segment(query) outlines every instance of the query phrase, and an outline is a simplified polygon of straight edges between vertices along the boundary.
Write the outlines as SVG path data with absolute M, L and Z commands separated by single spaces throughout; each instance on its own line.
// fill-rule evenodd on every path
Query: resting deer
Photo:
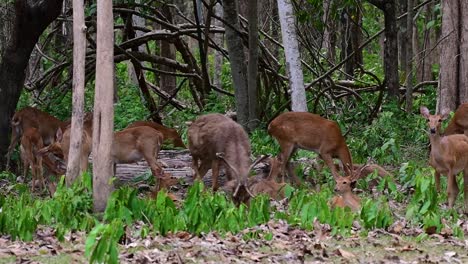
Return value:
M 153 128 L 162 133 L 165 141 L 169 141 L 176 147 L 186 148 L 186 147 L 181 138 L 179 134 L 176 129 L 166 127 L 166 126 L 154 122 L 148 121 L 136 121 L 127 126 L 127 128 L 129 128 L 143 126 L 148 126 Z
M 331 203 L 332 207 L 349 207 L 353 211 L 358 211 L 361 206 L 360 202 L 360 198 L 352 192 L 352 190 L 356 183 L 356 177 L 339 177 L 335 179 L 335 188 L 334 190 L 337 195 L 332 198 Z
M 31 127 L 23 131 L 21 139 L 20 151 L 20 155 L 23 163 L 23 175 L 26 180 L 28 169 L 31 168 L 32 180 L 31 190 L 34 190 L 35 185 L 37 180 L 39 181 L 41 190 L 46 186 L 43 175 L 42 158 L 37 152 L 43 147 L 43 142 L 38 130 L 38 129 Z
M 441 136 L 441 122 L 447 118 L 448 113 L 444 113 L 441 115 L 431 115 L 427 107 L 423 106 L 420 109 L 421 115 L 427 119 L 430 133 L 429 137 L 431 145 L 431 150 L 429 163 L 435 170 L 435 181 L 437 191 L 440 191 L 440 175 L 443 174 L 447 175 L 448 181 L 447 191 L 448 193 L 448 205 L 451 209 L 454 206 L 459 190 L 456 180 L 456 175 L 463 171 L 464 175 L 464 193 L 465 213 L 468 209 L 468 137 L 463 134 L 458 134 L 446 136 Z
M 460 134 L 464 134 L 468 137 L 468 103 L 464 103 L 459 106 L 444 132 L 444 135 Z
M 284 182 L 279 184 L 276 180 L 280 174 L 281 165 L 281 161 L 276 158 L 270 158 L 270 171 L 268 176 L 266 179 L 262 179 L 251 184 L 250 187 L 253 195 L 257 195 L 261 193 L 267 194 L 267 195 L 276 200 L 280 200 L 285 197 L 284 188 L 286 184 Z
M 209 169 L 212 168 L 212 187 L 215 192 L 218 188 L 218 178 L 220 165 L 226 165 L 226 172 L 228 180 L 236 179 L 237 183 L 237 187 L 233 194 L 234 199 L 238 201 L 244 201 L 249 198 L 245 196 L 251 196 L 250 190 L 248 190 L 248 179 L 249 173 L 252 168 L 250 158 L 251 151 L 248 136 L 242 127 L 231 119 L 221 114 L 209 114 L 198 117 L 191 125 L 188 130 L 188 137 L 189 147 L 193 160 L 194 177 L 197 179 L 202 179 Z
M 350 175 L 353 166 L 351 154 L 346 144 L 345 140 L 337 123 L 333 121 L 323 118 L 318 115 L 306 112 L 288 112 L 280 115 L 271 122 L 268 127 L 268 133 L 277 140 L 280 146 L 281 150 L 279 157 L 282 162 L 281 172 L 284 180 L 285 169 L 288 165 L 291 155 L 299 148 L 317 152 L 331 170 L 334 177 L 339 177 L 336 167 L 334 166 L 333 159 L 335 157 L 339 158 L 344 168 L 346 175 Z M 294 174 L 290 169 L 290 175 L 296 183 L 300 183 L 299 179 Z
M 11 154 L 13 150 L 19 141 L 24 131 L 28 128 L 32 127 L 37 129 L 42 139 L 44 145 L 48 145 L 53 143 L 56 131 L 60 126 L 63 130 L 69 122 L 64 122 L 52 116 L 47 113 L 35 108 L 31 107 L 25 107 L 15 113 L 11 121 L 12 131 L 11 142 L 8 148 L 7 155 L 7 162 L 6 166 L 9 168 Z

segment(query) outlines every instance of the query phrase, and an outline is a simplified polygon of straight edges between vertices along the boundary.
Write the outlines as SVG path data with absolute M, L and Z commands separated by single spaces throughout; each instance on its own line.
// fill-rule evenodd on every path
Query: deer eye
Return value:
M 347 181 L 344 181 L 343 184 L 347 184 Z

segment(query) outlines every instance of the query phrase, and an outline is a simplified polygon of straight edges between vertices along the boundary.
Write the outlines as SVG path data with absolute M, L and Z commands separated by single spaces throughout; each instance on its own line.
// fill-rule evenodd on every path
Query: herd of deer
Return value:
M 360 209 L 360 199 L 352 191 L 355 182 L 375 170 L 382 177 L 390 174 L 376 164 L 357 165 L 353 163 L 348 147 L 337 123 L 314 114 L 303 112 L 286 112 L 277 117 L 268 125 L 268 133 L 279 142 L 281 151 L 277 158 L 270 158 L 270 171 L 267 177 L 249 177 L 251 168 L 268 157 L 263 156 L 252 162 L 250 158 L 251 150 L 248 136 L 242 127 L 230 118 L 220 114 L 209 114 L 201 116 L 191 123 L 188 129 L 188 145 L 193 161 L 194 179 L 202 179 L 210 168 L 212 172 L 212 187 L 215 192 L 219 188 L 218 179 L 220 168 L 224 167 L 228 181 L 222 187 L 237 202 L 247 202 L 252 197 L 262 192 L 277 200 L 284 197 L 285 176 L 290 176 L 290 181 L 296 184 L 300 182 L 289 162 L 290 157 L 298 148 L 316 152 L 330 169 L 335 180 L 335 189 L 336 195 L 331 201 L 331 206 L 349 207 L 353 210 Z M 43 164 L 51 174 L 64 174 L 55 157 L 60 157 L 67 161 L 70 142 L 70 122 L 60 120 L 42 111 L 32 107 L 27 107 L 15 113 L 11 121 L 12 137 L 7 156 L 7 168 L 9 165 L 11 152 L 20 141 L 20 155 L 24 165 L 23 173 L 25 177 L 30 167 L 32 174 L 32 189 L 38 179 L 42 188 L 45 186 L 43 174 Z M 460 106 L 443 134 L 441 130 L 441 123 L 449 114 L 431 115 L 425 106 L 420 108 L 421 115 L 427 119 L 430 133 L 431 150 L 429 162 L 435 170 L 436 189 L 440 192 L 440 174 L 448 175 L 448 206 L 453 207 L 459 191 L 455 176 L 460 172 L 464 171 L 465 210 L 468 210 L 468 103 Z M 157 123 L 146 121 L 136 121 L 121 131 L 115 132 L 112 153 L 114 163 L 132 163 L 144 158 L 147 162 L 155 179 L 163 186 L 176 183 L 170 176 L 164 172 L 157 161 L 157 156 L 163 141 L 168 140 L 176 147 L 186 147 L 176 130 Z M 92 124 L 92 113 L 88 113 L 84 119 L 81 172 L 88 168 L 88 158 L 91 152 Z M 333 158 L 338 158 L 341 163 L 340 167 L 333 162 Z

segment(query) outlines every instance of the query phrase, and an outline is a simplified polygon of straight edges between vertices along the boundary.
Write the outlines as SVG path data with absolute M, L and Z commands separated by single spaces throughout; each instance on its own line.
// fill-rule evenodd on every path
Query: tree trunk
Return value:
M 378 0 L 367 0 L 378 8 L 383 11 L 384 15 L 385 32 L 384 57 L 384 61 L 385 83 L 388 89 L 388 93 L 389 97 L 398 98 L 399 94 L 398 56 L 394 56 L 398 53 L 397 23 L 396 10 L 396 4 L 394 1 Z
M 406 29 L 407 27 L 406 38 L 406 63 L 405 61 L 406 66 L 405 68 L 407 72 L 406 79 L 406 110 L 409 114 L 412 110 L 413 100 L 412 96 L 413 90 L 413 71 L 412 67 L 413 53 L 413 12 L 413 7 L 414 5 L 413 0 L 408 0 L 407 7 L 407 24 Z
M 222 88 L 222 75 L 223 57 L 222 53 L 217 51 L 213 49 L 214 54 L 213 77 L 213 84 L 215 87 Z M 224 35 L 221 33 L 215 33 L 214 36 L 214 41 L 218 46 L 223 47 L 224 47 Z M 215 15 L 219 17 L 223 17 L 223 14 L 222 7 L 219 3 L 215 5 L 214 9 Z M 214 26 L 219 27 L 223 27 L 222 22 L 216 19 L 214 22 Z
M 30 55 L 41 34 L 46 28 L 60 13 L 62 4 L 62 0 L 51 0 L 39 1 L 34 5 L 30 5 L 27 0 L 16 0 L 14 4 L 15 15 L 13 19 L 14 23 L 10 33 L 12 38 L 5 37 L 6 43 L 2 44 L 5 49 L 0 60 L 0 81 L 1 85 L 0 90 L 0 124 L 0 167 L 4 168 L 5 162 L 5 156 L 9 143 L 8 137 L 10 125 L 10 120 L 15 110 L 23 87 L 25 75 L 25 70 L 28 65 Z M 8 25 L 1 25 L 4 30 Z
M 458 0 L 442 0 L 442 29 L 443 35 L 441 36 L 442 42 L 441 40 L 440 73 L 438 95 L 438 103 L 437 108 L 439 113 L 453 110 L 458 106 L 458 81 L 459 63 L 457 58 L 460 54 L 458 43 L 459 39 L 459 10 L 460 8 Z
M 84 4 L 83 0 L 73 0 L 73 99 L 71 125 L 70 144 L 66 176 L 66 184 L 70 186 L 79 175 L 82 163 L 81 156 L 82 149 L 84 106 L 85 67 L 86 45 L 86 30 L 84 14 Z
M 138 85 L 138 79 L 135 70 L 131 61 L 127 61 L 127 70 L 129 77 L 133 84 Z M 145 27 L 145 19 L 142 17 L 133 14 L 132 19 L 132 25 L 140 27 Z M 143 32 L 139 30 L 135 30 L 135 37 L 139 37 L 143 35 L 144 34 Z M 145 48 L 143 45 L 139 46 L 138 47 L 138 51 L 142 52 L 146 52 Z M 136 7 L 137 12 L 138 11 L 142 11 L 141 8 Z M 134 2 L 139 4 L 142 1 L 138 0 L 137 0 Z M 143 99 L 144 101 L 144 96 Z
M 301 64 L 300 59 L 300 54 L 295 25 L 295 19 L 292 5 L 290 0 L 278 0 L 278 7 L 281 29 L 283 43 L 284 47 L 286 63 L 286 68 L 288 73 L 291 90 L 291 95 L 292 111 L 300 111 L 304 112 L 307 111 L 307 105 Z
M 408 43 L 406 42 L 407 38 L 407 28 L 408 22 L 407 18 L 410 16 L 405 16 L 404 18 L 400 19 L 398 23 L 399 25 L 398 35 L 399 53 L 399 63 L 401 72 L 402 72 L 406 78 L 407 57 L 407 45 Z M 398 14 L 401 15 L 405 13 L 409 10 L 408 7 L 408 0 L 399 0 L 398 10 Z
M 459 25 L 460 35 L 460 40 L 459 55 L 457 58 L 459 61 L 459 86 L 458 84 L 459 92 L 459 104 L 468 102 L 468 2 L 465 0 L 460 0 L 460 7 L 459 11 L 460 19 Z
M 258 126 L 259 120 L 257 112 L 257 95 L 258 91 L 257 87 L 258 81 L 258 47 L 259 43 L 258 28 L 258 9 L 257 0 L 250 0 L 249 3 L 248 13 L 249 31 L 249 48 L 248 55 L 249 53 L 248 72 L 248 82 L 249 114 L 249 118 L 248 125 L 249 131 L 252 131 Z
M 171 95 L 175 92 L 176 88 L 176 77 L 172 75 L 162 74 L 160 76 L 160 85 L 161 89 Z M 160 51 L 161 57 L 168 58 L 174 60 L 176 60 L 175 46 L 166 40 L 160 40 Z M 171 9 L 167 6 L 163 6 L 162 9 L 163 15 L 172 23 L 172 14 Z M 171 67 L 166 66 L 161 64 L 160 69 L 169 72 L 175 72 L 175 70 Z
M 246 74 L 245 69 L 245 57 L 243 49 L 242 39 L 234 30 L 231 26 L 239 30 L 240 26 L 238 17 L 237 0 L 223 0 L 223 10 L 225 22 L 232 26 L 225 25 L 227 47 L 229 54 L 232 78 L 235 91 L 237 122 L 247 129 L 248 115 L 249 115 L 248 108 L 248 91 Z
M 95 212 L 103 212 L 107 205 L 108 198 L 113 188 L 111 181 L 113 174 L 113 161 L 111 155 L 113 140 L 113 122 L 114 118 L 113 105 L 113 96 L 114 68 L 113 55 L 114 45 L 113 26 L 112 1 L 99 0 L 97 3 L 97 40 L 96 63 L 96 81 L 94 105 L 93 136 L 93 203 Z
M 333 0 L 324 0 L 323 3 L 323 11 L 322 22 L 324 25 L 324 31 L 322 41 L 321 48 L 324 48 L 326 51 L 326 58 L 332 63 L 334 63 L 334 57 L 335 55 L 333 46 L 332 35 L 334 30 L 333 29 L 333 21 L 329 18 L 331 13 L 331 9 Z

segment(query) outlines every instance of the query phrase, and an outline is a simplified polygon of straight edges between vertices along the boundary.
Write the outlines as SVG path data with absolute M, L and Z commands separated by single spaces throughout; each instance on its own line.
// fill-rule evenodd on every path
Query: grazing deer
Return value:
M 249 140 L 247 134 L 241 126 L 231 119 L 221 114 L 208 114 L 199 117 L 191 124 L 188 130 L 188 137 L 189 147 L 193 160 L 194 177 L 201 180 L 210 168 L 212 169 L 212 187 L 215 192 L 218 188 L 218 178 L 220 165 L 224 164 L 226 167 L 226 172 L 228 180 L 236 179 L 237 183 L 237 187 L 232 196 L 238 201 L 240 200 L 244 201 L 249 198 L 245 196 L 251 196 L 250 190 L 248 190 L 248 179 L 249 173 L 252 167 L 250 157 L 251 152 Z
M 43 147 L 43 142 L 38 130 L 34 127 L 30 127 L 23 131 L 21 139 L 20 151 L 20 155 L 23 163 L 23 175 L 26 180 L 28 170 L 31 166 L 32 177 L 32 181 L 31 190 L 33 191 L 37 180 L 40 182 L 41 190 L 46 186 L 43 175 L 42 158 L 37 152 Z
M 46 153 L 51 153 L 58 156 L 63 156 L 66 164 L 68 162 L 68 158 L 70 147 L 71 126 L 69 125 L 65 128 L 65 132 L 62 132 L 62 128 L 59 127 L 56 132 L 55 139 L 54 143 L 53 143 L 39 151 L 39 154 L 43 155 Z M 88 162 L 89 156 L 92 150 L 92 125 L 93 121 L 92 117 L 92 113 L 87 113 L 84 118 L 82 140 L 81 151 L 81 155 L 80 174 L 87 170 L 88 166 Z
M 306 112 L 287 112 L 280 115 L 270 122 L 268 129 L 268 133 L 278 141 L 281 151 L 279 158 L 282 162 L 281 172 L 284 180 L 285 169 L 289 164 L 289 160 L 292 154 L 299 148 L 317 152 L 331 170 L 334 177 L 339 177 L 337 170 L 333 162 L 333 158 L 339 158 L 344 168 L 346 175 L 350 175 L 353 166 L 351 154 L 346 144 L 345 140 L 337 123 L 333 121 L 323 118 L 318 115 Z M 301 181 L 294 175 L 293 170 L 289 170 L 290 175 L 298 185 Z
M 335 178 L 335 187 L 334 191 L 338 194 L 332 198 L 331 203 L 332 207 L 349 207 L 353 211 L 358 211 L 361 206 L 360 202 L 360 198 L 352 192 L 352 190 L 356 183 L 356 177 L 341 177 Z
M 127 126 L 127 128 L 129 128 L 143 126 L 148 126 L 153 128 L 162 133 L 164 137 L 165 142 L 166 140 L 170 142 L 176 147 L 186 148 L 186 147 L 182 140 L 180 135 L 179 134 L 176 129 L 166 127 L 166 126 L 154 122 L 148 121 L 136 121 Z
M 11 121 L 12 131 L 11 141 L 6 155 L 7 159 L 7 168 L 9 168 L 11 154 L 13 150 L 19 141 L 24 131 L 28 128 L 32 127 L 37 129 L 42 139 L 44 145 L 49 145 L 54 141 L 54 137 L 56 132 L 59 127 L 63 129 L 66 127 L 69 122 L 63 122 L 47 113 L 35 108 L 31 107 L 25 107 L 15 113 Z
M 443 174 L 447 175 L 448 181 L 447 191 L 448 193 L 448 205 L 451 209 L 454 206 L 459 190 L 456 180 L 456 175 L 463 171 L 464 175 L 464 193 L 465 213 L 468 209 L 468 137 L 463 134 L 458 134 L 445 136 L 441 136 L 441 122 L 447 118 L 448 113 L 444 113 L 441 115 L 431 115 L 427 107 L 423 106 L 420 109 L 421 115 L 427 119 L 430 133 L 429 136 L 431 148 L 429 164 L 435 169 L 435 181 L 437 191 L 440 191 L 440 175 Z
M 468 137 L 468 103 L 464 103 L 459 106 L 444 132 L 444 135 L 460 134 L 464 134 Z

